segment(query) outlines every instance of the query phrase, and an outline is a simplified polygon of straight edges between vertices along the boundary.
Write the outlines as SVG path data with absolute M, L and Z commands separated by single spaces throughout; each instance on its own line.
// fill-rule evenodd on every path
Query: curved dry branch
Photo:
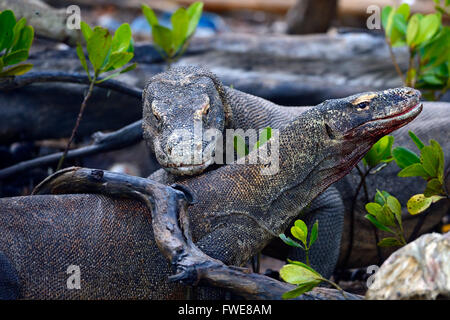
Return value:
M 90 81 L 87 75 L 78 73 L 56 72 L 31 72 L 24 75 L 0 79 L 0 90 L 6 91 L 23 87 L 34 83 L 55 82 L 65 82 L 70 83 L 85 84 L 89 85 Z M 124 84 L 122 82 L 115 80 L 109 80 L 95 84 L 95 86 L 116 91 L 134 97 L 141 98 L 142 94 L 142 90 L 138 88 Z M 102 78 L 98 78 L 98 80 L 102 80 Z
M 190 233 L 187 205 L 192 201 L 192 197 L 188 189 L 176 185 L 169 187 L 148 179 L 100 170 L 72 167 L 60 171 L 49 177 L 36 187 L 33 194 L 60 193 L 101 193 L 115 196 L 136 198 L 142 201 L 151 209 L 152 223 L 156 242 L 161 252 L 171 263 L 177 273 L 169 278 L 170 281 L 176 281 L 189 285 L 204 285 L 223 288 L 247 299 L 280 299 L 284 292 L 294 289 L 294 285 L 281 282 L 263 275 L 250 273 L 248 269 L 230 266 L 226 266 L 223 262 L 212 258 L 203 253 L 193 242 Z M 343 294 L 337 290 L 321 288 L 317 288 L 312 291 L 297 298 L 304 300 L 343 299 L 360 299 L 362 297 L 348 293 Z

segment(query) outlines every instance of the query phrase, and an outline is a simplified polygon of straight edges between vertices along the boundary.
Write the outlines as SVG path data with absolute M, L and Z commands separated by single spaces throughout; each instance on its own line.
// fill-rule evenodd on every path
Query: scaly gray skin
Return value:
M 159 163 L 163 168 L 153 173 L 149 178 L 169 185 L 184 180 L 188 176 L 199 174 L 208 169 L 213 163 L 218 140 L 197 142 L 194 128 L 201 126 L 200 133 L 202 137 L 208 130 L 214 129 L 223 134 L 225 140 L 225 129 L 257 130 L 265 128 L 280 129 L 309 108 L 296 108 L 280 106 L 263 99 L 223 86 L 220 80 L 208 70 L 194 66 L 186 66 L 172 68 L 151 78 L 147 83 L 143 92 L 143 135 L 148 145 L 153 151 Z M 309 227 L 318 219 L 322 231 L 326 232 L 311 250 L 311 263 L 323 276 L 329 278 L 333 272 L 338 259 L 344 219 L 344 207 L 337 191 L 332 187 L 315 200 L 307 213 L 315 219 L 308 221 Z M 297 257 L 297 253 L 292 252 L 291 257 Z M 196 156 L 201 159 L 193 164 Z
M 208 71 L 197 67 L 182 67 L 157 75 L 148 82 L 143 99 L 144 109 L 144 134 L 148 144 L 152 149 L 156 140 L 160 147 L 156 152 L 159 161 L 166 170 L 158 170 L 149 177 L 155 180 L 169 184 L 183 178 L 182 175 L 198 173 L 206 169 L 207 165 L 193 167 L 186 164 L 182 167 L 183 158 L 166 151 L 177 148 L 176 139 L 168 139 L 178 127 L 187 130 L 181 138 L 191 137 L 195 121 L 203 122 L 203 131 L 214 127 L 223 130 L 227 128 L 259 129 L 268 126 L 278 129 L 310 107 L 284 107 L 224 86 L 215 76 Z M 357 171 L 353 170 L 352 174 L 346 177 L 337 185 L 332 187 L 317 198 L 309 208 L 312 218 L 307 222 L 310 226 L 317 218 L 321 227 L 319 241 L 313 248 L 311 253 L 313 266 L 325 276 L 329 276 L 334 268 L 339 252 L 339 243 L 341 242 L 340 259 L 342 263 L 349 245 L 349 231 L 350 213 L 359 179 Z M 355 206 L 353 235 L 355 235 L 351 257 L 346 266 L 360 267 L 379 263 L 374 233 L 370 224 L 364 217 L 366 213 L 364 206 L 367 201 L 361 191 Z M 438 141 L 448 150 L 444 134 L 448 135 L 449 131 L 444 129 L 449 119 L 448 106 L 428 103 L 419 119 L 395 134 L 397 145 L 411 145 L 408 130 L 416 131 L 424 141 L 439 137 Z M 411 195 L 420 192 L 424 187 L 418 179 L 412 180 L 405 188 L 405 180 L 395 177 L 399 170 L 395 164 L 390 164 L 388 168 L 383 170 L 374 176 L 367 177 L 370 198 L 374 193 L 374 188 L 381 188 L 392 192 L 404 204 Z M 437 224 L 448 209 L 440 205 L 432 207 L 420 232 L 428 232 Z M 116 133 L 106 135 L 107 139 L 114 138 L 120 132 L 121 136 L 127 134 L 137 138 L 142 137 L 142 120 Z M 404 228 L 407 236 L 412 233 L 418 218 L 410 216 L 405 209 Z M 285 246 L 279 242 L 277 249 L 272 246 L 266 251 L 271 255 L 284 260 L 287 252 L 278 246 Z M 208 160 L 216 145 L 203 145 L 201 150 L 196 151 Z M 302 260 L 302 251 L 292 250 L 290 258 Z M 193 157 L 193 149 L 187 148 L 191 152 L 184 155 L 190 161 Z M 184 143 L 188 146 L 194 146 L 193 140 L 185 139 Z M 381 257 L 387 257 L 390 251 L 383 248 Z M 345 232 L 341 232 L 345 215 Z M 386 235 L 378 234 L 380 239 Z M 160 120 L 152 118 L 156 115 Z M 208 114 L 202 115 L 208 109 Z
M 207 254 L 226 263 L 239 266 L 264 247 L 290 224 L 298 212 L 332 184 L 348 173 L 378 139 L 413 120 L 422 110 L 419 100 L 419 92 L 408 87 L 373 93 L 365 93 L 338 100 L 329 100 L 305 112 L 281 130 L 279 139 L 280 171 L 273 175 L 263 175 L 264 164 L 245 165 L 233 163 L 185 180 L 179 183 L 190 191 L 198 201 L 188 208 L 194 242 Z M 159 252 L 154 240 L 147 210 L 136 201 L 118 200 L 96 195 L 37 196 L 0 199 L 0 251 L 4 254 L 8 268 L 15 270 L 20 280 L 14 283 L 23 298 L 87 298 L 182 298 L 183 287 L 166 282 L 171 270 Z M 67 272 L 68 265 L 79 265 L 82 269 L 82 290 L 66 290 Z M 358 108 L 360 100 L 368 101 L 365 108 Z M 267 148 L 273 145 L 271 141 L 260 148 Z

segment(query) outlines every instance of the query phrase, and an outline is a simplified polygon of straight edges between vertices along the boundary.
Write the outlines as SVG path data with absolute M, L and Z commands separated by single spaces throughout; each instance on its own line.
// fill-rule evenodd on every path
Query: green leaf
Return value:
M 429 174 L 428 174 L 420 163 L 416 163 L 414 164 L 409 166 L 401 170 L 398 174 L 399 177 L 412 177 L 419 176 L 425 179 L 429 179 L 430 178 Z
M 104 70 L 107 71 L 115 70 L 120 68 L 127 64 L 132 59 L 134 55 L 133 53 L 125 52 L 113 52 L 110 56 L 108 64 L 104 67 Z
M 271 127 L 265 127 L 260 133 L 260 138 L 256 143 L 253 148 L 255 150 L 257 149 L 264 144 L 270 139 L 272 135 L 272 131 Z
M 385 30 L 386 30 L 388 23 L 390 15 L 393 9 L 392 6 L 387 6 L 383 7 L 381 15 L 382 25 Z
M 396 215 L 401 216 L 402 212 L 401 205 L 397 198 L 393 197 L 394 196 L 389 196 L 387 199 L 386 203 L 390 210 Z
M 28 49 L 21 49 L 23 50 L 16 51 L 11 53 L 4 57 L 3 58 L 3 62 L 4 66 L 14 65 L 15 64 L 19 63 L 28 59 Z
M 410 8 L 409 4 L 405 3 L 402 3 L 398 8 L 396 11 L 396 13 L 400 14 L 405 18 L 403 19 L 407 20 L 410 14 Z
M 376 216 L 376 220 L 385 226 L 389 226 L 391 227 L 395 226 L 395 217 L 394 215 L 386 204 L 385 204 L 380 212 L 378 212 Z
M 19 40 L 19 37 L 20 39 L 22 29 L 24 28 L 26 24 L 26 20 L 25 18 L 21 18 L 16 24 L 13 29 L 14 38 L 12 43 L 10 47 L 14 47 Z M 16 51 L 15 49 L 14 51 Z
M 382 206 L 379 204 L 374 202 L 370 202 L 365 205 L 366 211 L 370 214 L 376 217 L 382 210 Z
M 419 32 L 420 19 L 418 14 L 414 14 L 409 21 L 407 27 L 406 36 L 407 44 L 411 47 L 412 47 L 417 36 Z
M 299 219 L 294 222 L 294 227 L 297 233 L 300 237 L 301 238 L 296 238 L 302 241 L 305 245 L 306 248 L 307 246 L 307 242 L 308 230 L 306 225 L 305 222 Z M 291 227 L 291 231 L 292 233 L 292 229 Z M 294 233 L 293 235 L 295 236 Z
M 406 20 L 403 15 L 397 13 L 394 15 L 394 19 L 393 21 L 394 27 L 399 33 L 399 37 L 405 35 L 407 28 L 407 24 Z M 400 39 L 396 39 L 394 40 L 398 40 Z
M 192 4 L 191 4 L 187 10 L 187 12 L 189 19 L 189 23 L 188 27 L 187 36 L 190 37 L 194 32 L 198 24 L 202 14 L 203 7 L 203 3 L 201 2 L 196 2 Z
M 424 192 L 424 196 L 427 197 L 431 197 L 435 195 L 442 195 L 444 194 L 443 185 L 439 180 L 439 179 L 436 178 L 429 181 L 428 182 L 426 188 Z
M 419 150 L 420 150 L 425 146 L 423 142 L 411 131 L 408 131 L 408 133 L 410 137 L 413 141 Z
M 395 161 L 399 167 L 403 169 L 415 163 L 420 163 L 420 159 L 415 153 L 408 149 L 403 147 L 396 147 L 392 152 Z
M 153 30 L 153 27 L 159 24 L 156 15 L 153 10 L 149 7 L 147 5 L 143 4 L 142 7 L 142 11 L 147 20 L 149 24 L 152 28 Z
M 2 71 L 4 66 L 3 61 L 3 59 L 0 55 L 0 74 Z
M 22 75 L 32 69 L 33 65 L 31 64 L 23 64 L 15 66 L 3 71 L 4 72 L 0 73 L 0 77 L 15 76 Z
M 321 282 L 321 276 L 317 272 L 313 272 L 308 268 L 295 264 L 285 264 L 280 270 L 280 277 L 285 281 L 292 284 L 299 284 L 316 281 Z
M 391 196 L 390 195 L 389 193 L 383 190 L 384 191 L 380 191 L 377 189 L 374 199 L 375 202 L 382 206 L 384 206 L 384 205 L 386 202 L 387 197 Z
M 82 33 L 86 41 L 86 43 L 91 36 L 92 36 L 93 32 L 93 31 L 89 25 L 83 21 L 81 21 L 80 25 Z
M 297 288 L 290 291 L 284 293 L 282 296 L 283 299 L 292 299 L 297 297 L 305 293 L 310 291 L 320 283 L 320 280 L 318 284 L 317 281 L 313 281 L 309 282 L 306 282 L 298 286 Z
M 152 28 L 153 39 L 155 44 L 159 46 L 167 55 L 167 56 L 172 57 L 175 52 L 173 50 L 172 46 L 173 42 L 172 35 L 172 31 L 169 29 L 165 27 L 157 25 L 154 25 Z
M 34 30 L 32 26 L 25 26 L 21 31 L 19 39 L 16 43 L 12 49 L 12 51 L 16 51 L 18 50 L 25 49 L 29 50 L 32 44 L 34 37 Z
M 408 211 L 411 215 L 415 215 L 421 213 L 427 209 L 429 208 L 429 207 L 432 203 L 432 199 L 424 196 L 424 194 L 417 194 L 410 198 L 407 203 L 407 207 Z
M 434 154 L 437 156 L 438 160 L 438 169 L 437 176 L 440 182 L 443 184 L 444 172 L 444 161 L 445 163 L 444 154 L 442 148 L 438 142 L 432 139 L 431 138 L 430 143 L 431 146 L 434 150 Z
M 307 236 L 303 231 L 303 230 L 295 226 L 292 226 L 290 232 L 291 230 L 291 233 L 295 238 L 299 240 L 307 247 L 307 243 L 306 240 Z
M 391 151 L 392 146 L 394 141 L 394 136 L 384 136 L 379 140 L 375 143 L 363 159 L 369 167 L 374 167 L 383 161 L 386 162 L 390 161 L 392 156 Z
M 367 219 L 379 229 L 384 231 L 394 233 L 391 229 L 379 222 L 376 218 L 369 214 L 365 215 L 364 217 Z
M 433 75 L 425 75 L 420 78 L 427 83 L 427 84 L 440 86 L 444 84 L 444 82 L 443 80 L 438 78 L 437 76 Z
M 398 246 L 402 246 L 403 244 L 396 238 L 391 237 L 387 237 L 387 238 L 382 239 L 377 245 L 381 247 L 387 247 Z
M 282 241 L 286 244 L 290 246 L 296 247 L 299 248 L 303 248 L 304 250 L 304 247 L 300 244 L 293 240 L 289 237 L 288 237 L 284 234 L 280 234 L 279 236 Z
M 310 237 L 309 246 L 310 247 L 315 243 L 318 237 L 318 221 L 317 219 L 312 228 Z
M 78 57 L 80 61 L 82 66 L 86 72 L 90 81 L 91 81 L 90 73 L 88 67 L 86 59 L 84 54 L 83 49 L 80 44 L 77 44 L 76 51 Z
M 430 39 L 435 35 L 439 28 L 441 24 L 440 17 L 436 14 L 429 14 L 420 20 L 420 22 L 419 31 L 417 36 L 414 40 L 414 43 L 417 45 L 422 43 Z
M 395 14 L 395 9 L 392 9 L 390 10 L 386 8 L 382 11 L 382 15 L 384 11 L 385 15 L 387 15 L 385 18 L 385 22 L 384 26 L 385 30 L 385 34 L 390 40 L 392 31 L 393 26 L 393 22 Z M 383 23 L 383 18 L 382 20 Z M 383 17 L 383 15 L 381 16 Z
M 313 273 L 317 275 L 317 276 L 321 278 L 322 276 L 315 270 L 311 267 L 302 262 L 293 260 L 290 260 L 288 257 L 287 262 L 291 264 L 298 265 L 309 270 Z
M 180 8 L 171 16 L 172 30 L 173 44 L 176 52 L 182 46 L 186 39 L 188 30 L 189 20 L 188 14 L 184 8 Z
M 6 10 L 0 13 L 0 52 L 4 49 L 10 47 L 13 41 L 14 37 L 14 27 L 16 23 L 16 20 L 14 14 L 11 10 Z
M 89 59 L 92 64 L 94 68 L 95 73 L 98 75 L 101 69 L 105 63 L 106 59 L 110 52 L 111 48 L 112 39 L 110 34 L 108 30 L 101 27 L 95 27 L 93 31 L 92 35 L 87 41 L 87 48 Z
M 111 49 L 112 53 L 122 52 L 126 52 L 128 50 L 132 36 L 131 28 L 129 24 L 128 23 L 124 23 L 117 29 L 112 40 L 112 42 Z
M 430 177 L 437 177 L 437 175 L 439 164 L 439 160 L 438 156 L 435 151 L 435 149 L 431 146 L 426 146 L 422 148 L 421 153 L 420 159 L 424 170 L 427 172 Z

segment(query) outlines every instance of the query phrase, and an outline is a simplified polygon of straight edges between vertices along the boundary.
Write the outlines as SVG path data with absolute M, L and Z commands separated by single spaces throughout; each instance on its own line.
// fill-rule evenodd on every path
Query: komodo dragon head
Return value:
M 342 99 L 328 100 L 322 103 L 326 108 L 324 119 L 326 132 L 331 140 L 345 140 L 352 143 L 343 143 L 343 152 L 346 153 L 348 148 L 353 149 L 357 149 L 364 145 L 369 146 L 383 136 L 403 126 L 414 118 L 421 112 L 422 108 L 420 101 L 421 95 L 419 91 L 407 87 L 401 88 L 390 89 L 378 92 L 369 92 L 358 94 Z M 368 139 L 371 135 L 375 141 Z
M 163 168 L 176 175 L 192 175 L 202 172 L 212 163 L 216 146 L 215 136 L 211 141 L 204 141 L 203 136 L 206 131 L 210 130 L 223 132 L 228 115 L 231 111 L 226 102 L 225 92 L 219 79 L 213 74 L 207 70 L 199 67 L 186 66 L 172 68 L 151 78 L 146 85 L 143 92 L 143 126 L 144 138 L 155 154 L 158 161 Z

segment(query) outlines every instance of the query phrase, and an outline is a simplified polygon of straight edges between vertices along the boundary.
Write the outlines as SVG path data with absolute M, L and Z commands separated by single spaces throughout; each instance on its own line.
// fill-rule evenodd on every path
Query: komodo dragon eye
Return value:
M 208 102 L 206 105 L 205 104 L 201 110 L 202 115 L 206 115 L 204 116 L 208 115 L 210 109 L 210 105 Z
M 158 123 L 159 121 L 160 123 L 161 118 L 157 113 L 153 112 L 154 117 Z
M 367 110 L 370 106 L 370 104 L 367 100 L 366 102 L 362 102 L 356 105 L 356 110 L 359 111 Z

